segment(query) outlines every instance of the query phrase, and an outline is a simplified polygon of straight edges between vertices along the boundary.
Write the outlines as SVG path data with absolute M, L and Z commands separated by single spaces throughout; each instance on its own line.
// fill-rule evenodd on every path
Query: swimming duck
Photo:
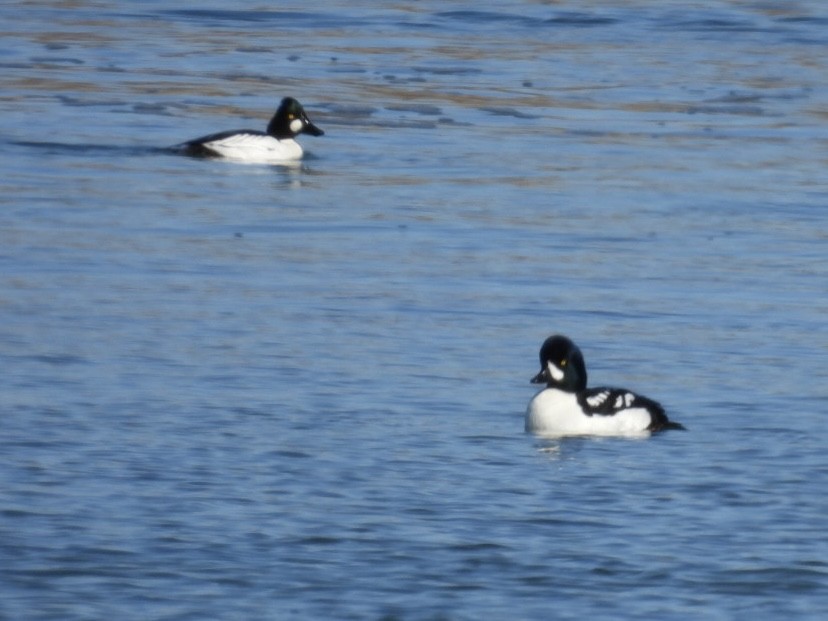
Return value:
M 670 421 L 659 403 L 625 389 L 604 387 L 587 389 L 587 372 L 582 352 L 574 342 L 562 335 L 552 335 L 544 341 L 539 354 L 541 371 L 531 379 L 532 383 L 545 383 L 546 387 L 534 396 L 528 406 L 525 417 L 525 431 L 554 436 L 583 435 L 610 436 L 639 436 L 669 429 L 685 429 L 681 424 Z
M 304 133 L 319 137 L 325 133 L 310 121 L 301 104 L 293 97 L 285 97 L 269 123 L 265 132 L 254 130 L 232 130 L 212 134 L 177 145 L 173 149 L 182 154 L 195 157 L 224 158 L 238 162 L 261 163 L 284 163 L 300 160 L 303 155 L 303 149 L 295 139 L 297 135 Z

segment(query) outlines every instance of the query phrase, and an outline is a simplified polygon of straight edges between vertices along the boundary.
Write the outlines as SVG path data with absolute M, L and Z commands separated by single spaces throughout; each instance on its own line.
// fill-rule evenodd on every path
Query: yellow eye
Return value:
M 565 367 L 567 363 L 567 360 L 565 359 L 561 360 L 559 367 Z

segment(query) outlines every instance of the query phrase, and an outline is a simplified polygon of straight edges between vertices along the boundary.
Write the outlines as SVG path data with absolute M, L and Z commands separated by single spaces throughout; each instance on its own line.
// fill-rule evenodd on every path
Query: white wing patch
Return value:
M 624 409 L 622 408 L 630 407 L 632 403 L 635 399 L 635 395 L 628 392 L 617 397 L 613 406 L 617 410 Z
M 238 147 L 267 145 L 271 138 L 266 136 L 250 134 L 238 133 L 205 143 L 208 147 Z
M 587 398 L 586 401 L 589 406 L 593 408 L 597 408 L 603 404 L 609 397 L 610 395 L 609 391 L 603 391 Z

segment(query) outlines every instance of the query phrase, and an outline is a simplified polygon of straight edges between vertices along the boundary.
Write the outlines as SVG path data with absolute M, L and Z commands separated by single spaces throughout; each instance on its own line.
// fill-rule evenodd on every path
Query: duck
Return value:
M 669 420 L 661 404 L 651 399 L 622 388 L 600 387 L 587 389 L 587 373 L 584 357 L 579 347 L 568 337 L 558 334 L 548 337 L 542 344 L 539 355 L 541 369 L 530 381 L 535 384 L 547 385 L 529 401 L 525 416 L 525 431 L 545 436 L 647 436 L 653 433 L 672 429 L 685 430 L 683 425 Z
M 173 150 L 181 154 L 193 157 L 210 158 L 222 158 L 238 162 L 277 164 L 295 162 L 301 159 L 304 153 L 302 147 L 295 139 L 299 134 L 308 134 L 314 136 L 324 136 L 324 131 L 312 123 L 301 104 L 294 97 L 284 97 L 264 132 L 256 130 L 232 130 L 215 133 L 176 145 Z

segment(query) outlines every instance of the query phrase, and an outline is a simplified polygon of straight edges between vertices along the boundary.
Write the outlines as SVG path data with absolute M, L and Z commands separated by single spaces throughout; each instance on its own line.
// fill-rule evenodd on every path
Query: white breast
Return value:
M 551 388 L 547 388 L 538 393 L 530 402 L 525 417 L 525 430 L 547 436 L 591 435 L 608 436 L 636 436 L 649 435 L 647 428 L 651 421 L 650 413 L 642 408 L 628 408 L 614 415 L 599 415 L 587 416 L 581 409 L 574 394 Z
M 279 140 L 270 136 L 247 134 L 235 134 L 228 137 L 207 143 L 204 145 L 225 158 L 240 162 L 259 163 L 275 163 L 299 160 L 303 154 L 302 148 L 294 139 L 287 139 Z

